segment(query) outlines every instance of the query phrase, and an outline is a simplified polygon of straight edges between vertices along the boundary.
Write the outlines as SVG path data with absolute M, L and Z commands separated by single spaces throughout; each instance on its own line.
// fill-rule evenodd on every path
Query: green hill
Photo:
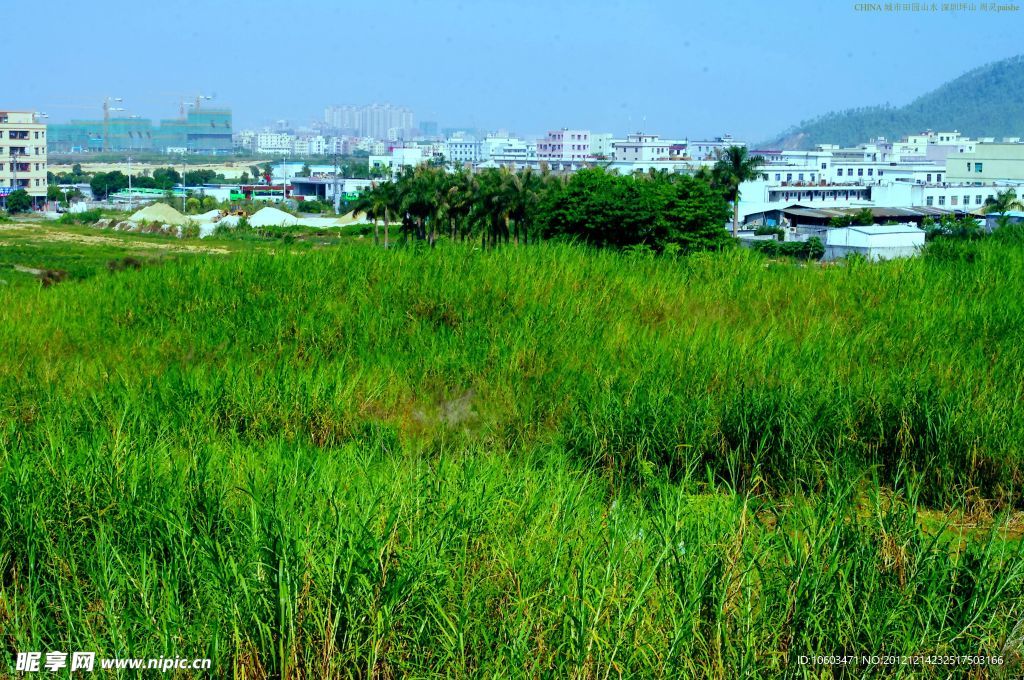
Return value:
M 1024 56 L 1017 56 L 974 69 L 901 107 L 876 106 L 829 113 L 809 121 L 804 121 L 764 144 L 773 148 L 806 149 L 820 143 L 855 145 L 880 136 L 895 139 L 927 129 L 940 130 L 959 130 L 972 136 L 1024 136 Z

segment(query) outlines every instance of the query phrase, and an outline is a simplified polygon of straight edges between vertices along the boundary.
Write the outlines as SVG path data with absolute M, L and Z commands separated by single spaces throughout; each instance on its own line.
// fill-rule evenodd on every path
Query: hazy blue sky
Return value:
M 629 0 L 398 0 L 390 2 L 216 0 L 56 2 L 0 2 L 5 17 L 4 50 L 8 64 L 0 91 L 0 106 L 49 112 L 51 123 L 78 117 L 98 117 L 103 96 L 122 96 L 129 112 L 155 117 L 175 115 L 180 94 L 216 93 L 218 104 L 233 108 L 236 128 L 262 125 L 283 117 L 299 125 L 321 117 L 324 105 L 384 101 L 412 106 L 419 120 L 437 120 L 444 126 L 504 127 L 525 135 L 568 125 L 619 133 L 641 128 L 665 135 L 698 137 L 726 132 L 756 142 L 802 119 L 834 109 L 888 102 L 901 104 L 970 68 L 1017 53 L 1024 12 L 996 15 L 984 12 L 869 13 L 854 11 L 855 3 L 836 0 L 751 1 Z M 17 13 L 42 20 L 43 32 L 19 28 L 12 22 Z M 27 71 L 12 68 L 24 60 L 32 61 Z

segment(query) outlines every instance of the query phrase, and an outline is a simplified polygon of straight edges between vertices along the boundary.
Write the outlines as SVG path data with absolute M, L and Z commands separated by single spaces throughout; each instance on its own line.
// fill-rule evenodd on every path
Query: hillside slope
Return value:
M 972 70 L 901 107 L 876 106 L 829 113 L 810 121 L 804 121 L 766 143 L 771 148 L 808 149 L 819 143 L 834 143 L 842 145 L 856 145 L 879 135 L 891 139 L 925 130 L 958 130 L 972 136 L 1024 136 L 1024 55 L 988 64 Z

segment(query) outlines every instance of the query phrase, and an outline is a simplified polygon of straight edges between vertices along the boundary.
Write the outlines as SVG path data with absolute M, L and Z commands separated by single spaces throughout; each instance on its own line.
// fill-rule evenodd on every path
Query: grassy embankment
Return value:
M 743 251 L 671 261 L 549 246 L 481 252 L 447 246 L 436 251 L 292 248 L 178 258 L 161 266 L 95 275 L 46 289 L 25 285 L 0 287 L 0 638 L 7 649 L 76 649 L 135 656 L 212 656 L 218 675 L 309 677 L 390 675 L 761 676 L 818 671 L 798 666 L 799 655 L 853 653 L 1014 654 L 1024 609 L 1024 554 L 1010 511 L 1019 507 L 1024 428 L 1024 248 L 994 241 L 946 257 L 832 267 L 774 265 Z

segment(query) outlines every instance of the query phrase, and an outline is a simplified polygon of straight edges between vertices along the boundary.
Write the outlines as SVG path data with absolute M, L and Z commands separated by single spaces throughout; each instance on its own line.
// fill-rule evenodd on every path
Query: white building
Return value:
M 291 134 L 265 131 L 257 133 L 255 144 L 255 152 L 259 154 L 277 154 L 284 155 L 293 153 L 294 143 L 294 138 Z
M 614 159 L 614 143 L 617 141 L 612 133 L 595 133 L 591 135 L 591 154 L 596 157 L 602 157 L 606 159 Z
M 444 155 L 447 161 L 454 165 L 462 165 L 467 163 L 476 164 L 482 160 L 482 147 L 481 142 L 471 138 L 451 138 L 446 141 Z
M 661 160 L 668 160 L 670 143 L 661 139 L 656 135 L 651 135 L 639 132 L 627 135 L 626 139 L 613 143 L 613 155 L 616 163 L 643 163 Z
M 45 201 L 47 192 L 47 148 L 46 125 L 38 122 L 35 114 L 31 112 L 0 111 L 0 158 L 5 162 L 0 162 L 0 197 L 5 203 L 7 195 L 19 189 L 25 190 L 36 204 Z
M 233 136 L 233 148 L 236 150 L 251 151 L 255 150 L 257 133 L 252 130 L 245 130 L 237 132 Z
M 910 257 L 919 253 L 925 242 L 925 235 L 924 231 L 912 225 L 874 225 L 827 229 L 825 236 L 825 260 L 840 259 L 852 254 L 857 254 L 872 260 L 881 260 Z
M 293 145 L 293 154 L 300 156 L 314 156 L 325 155 L 327 148 L 327 142 L 326 138 L 320 135 L 302 137 L 294 140 Z
M 539 161 L 544 161 L 556 165 L 578 165 L 593 160 L 590 130 L 585 130 L 563 128 L 559 130 L 549 131 L 545 138 L 537 140 L 537 157 Z
M 694 160 L 715 160 L 721 151 L 731 146 L 747 146 L 745 142 L 735 140 L 727 134 L 710 140 L 705 140 L 689 141 L 687 147 L 690 158 Z
M 396 148 L 391 150 L 391 153 L 386 155 L 380 154 L 371 155 L 368 162 L 370 168 L 386 168 L 394 175 L 404 167 L 414 167 L 419 165 L 425 161 L 422 149 L 418 148 Z

